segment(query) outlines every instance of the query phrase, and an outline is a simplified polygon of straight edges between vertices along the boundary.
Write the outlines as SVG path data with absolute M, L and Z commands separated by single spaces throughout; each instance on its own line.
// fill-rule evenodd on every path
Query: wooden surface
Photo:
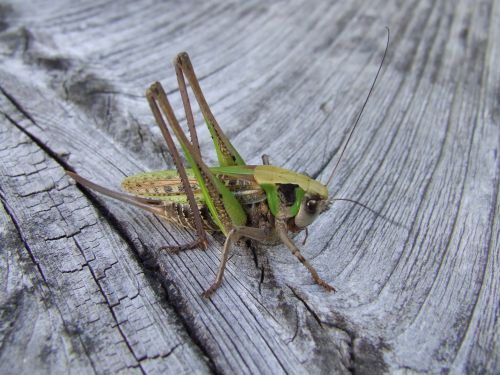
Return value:
M 494 1 L 344 2 L 188 1 L 158 2 L 54 1 L 22 2 L 0 5 L 0 193 L 3 205 L 0 216 L 0 374 L 40 373 L 253 374 L 358 373 L 500 373 L 499 284 L 500 3 Z M 322 291 L 284 246 L 234 249 L 222 286 L 210 301 L 199 296 L 215 277 L 223 237 L 211 237 L 209 251 L 190 251 L 176 256 L 157 251 L 160 246 L 188 242 L 194 234 L 161 222 L 156 217 L 77 187 L 62 171 L 66 166 L 103 185 L 117 189 L 123 176 L 173 165 L 144 98 L 145 88 L 156 79 L 164 84 L 180 117 L 184 118 L 171 61 L 178 52 L 188 50 L 208 100 L 222 127 L 249 163 L 259 163 L 262 153 L 270 154 L 272 163 L 325 180 L 337 159 L 341 145 L 361 107 L 380 62 L 386 39 L 386 24 L 392 35 L 386 64 L 330 190 L 334 196 L 355 199 L 382 213 L 389 221 L 346 202 L 338 202 L 312 226 L 303 252 L 324 278 L 338 289 L 336 295 Z M 206 128 L 198 127 L 205 159 L 216 162 Z

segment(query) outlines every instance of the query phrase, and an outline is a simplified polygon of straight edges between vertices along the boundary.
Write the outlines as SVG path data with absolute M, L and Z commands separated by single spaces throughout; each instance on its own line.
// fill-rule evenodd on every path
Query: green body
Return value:
M 239 203 L 232 207 L 246 215 L 249 206 L 262 202 L 266 203 L 271 213 L 275 216 L 278 212 L 280 200 L 278 187 L 283 184 L 295 186 L 295 198 L 290 207 L 289 217 L 294 217 L 298 212 L 302 201 L 306 193 L 326 198 L 328 194 L 326 187 L 320 183 L 306 176 L 279 167 L 267 165 L 249 166 L 232 165 L 234 166 L 210 167 L 209 170 L 225 189 L 224 194 L 230 193 Z M 187 216 L 188 202 L 178 171 L 174 170 L 141 173 L 124 179 L 122 183 L 122 188 L 129 193 L 139 197 L 148 198 L 161 201 L 166 208 L 170 204 L 177 208 L 175 212 L 179 211 L 178 205 L 186 205 L 183 209 Z M 199 182 L 193 170 L 185 169 L 200 211 L 208 207 L 207 202 L 212 198 L 203 193 Z M 192 225 L 186 225 L 186 221 L 175 214 L 165 218 L 182 226 L 192 227 Z M 214 226 L 206 225 L 207 228 L 215 230 Z M 211 213 L 211 218 L 216 224 L 217 222 Z M 224 230 L 220 226 L 216 226 L 218 230 Z M 249 224 L 245 219 L 245 224 Z

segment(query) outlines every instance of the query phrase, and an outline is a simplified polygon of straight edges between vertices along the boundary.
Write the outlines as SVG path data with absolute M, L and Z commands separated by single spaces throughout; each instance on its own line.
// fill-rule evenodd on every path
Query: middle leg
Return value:
M 209 298 L 222 283 L 224 272 L 230 251 L 234 244 L 236 242 L 242 237 L 246 237 L 261 242 L 267 242 L 272 236 L 268 230 L 264 229 L 243 226 L 239 226 L 232 229 L 228 234 L 223 248 L 220 266 L 215 280 L 212 284 L 203 294 L 204 297 Z
M 301 253 L 299 248 L 295 244 L 287 235 L 287 230 L 286 223 L 280 220 L 276 220 L 276 230 L 280 239 L 288 248 L 297 259 L 307 268 L 315 282 L 327 290 L 335 292 L 335 288 L 330 285 L 326 282 L 320 277 L 315 269 Z

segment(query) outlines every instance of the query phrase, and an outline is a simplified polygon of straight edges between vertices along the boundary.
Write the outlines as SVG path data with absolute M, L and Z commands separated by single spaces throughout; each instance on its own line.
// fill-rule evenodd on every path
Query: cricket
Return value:
M 220 127 L 206 101 L 188 54 L 184 52 L 178 54 L 173 62 L 185 113 L 190 140 L 182 129 L 164 90 L 159 82 L 153 83 L 146 92 L 146 97 L 156 122 L 161 130 L 176 169 L 142 173 L 124 178 L 121 187 L 127 193 L 117 192 L 96 184 L 72 171 L 65 172 L 81 185 L 110 197 L 143 209 L 173 224 L 196 231 L 198 237 L 192 242 L 177 246 L 168 246 L 162 249 L 175 252 L 198 248 L 206 250 L 208 246 L 207 233 L 222 232 L 225 238 L 218 270 L 215 279 L 202 295 L 208 298 L 222 285 L 224 271 L 232 248 L 240 239 L 248 239 L 267 245 L 284 244 L 309 272 L 314 281 L 328 292 L 335 292 L 335 288 L 323 279 L 303 255 L 293 240 L 294 234 L 303 231 L 328 209 L 333 201 L 343 200 L 358 204 L 373 211 L 361 203 L 348 199 L 329 197 L 328 186 L 332 179 L 373 89 L 386 55 L 389 42 L 389 32 L 387 28 L 387 43 L 382 60 L 367 97 L 357 118 L 349 133 L 336 164 L 325 185 L 305 175 L 269 164 L 268 155 L 262 155 L 263 165 L 247 165 Z M 219 165 L 214 167 L 207 166 L 202 158 L 187 86 L 186 79 L 192 91 L 213 141 Z M 173 132 L 190 168 L 185 167 L 172 136 Z

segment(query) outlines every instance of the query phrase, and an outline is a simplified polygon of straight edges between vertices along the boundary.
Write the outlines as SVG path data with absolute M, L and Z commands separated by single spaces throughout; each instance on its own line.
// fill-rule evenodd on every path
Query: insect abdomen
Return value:
M 165 170 L 166 171 L 154 172 L 149 172 L 127 177 L 122 181 L 122 188 L 129 193 L 140 196 L 145 197 L 165 199 L 170 196 L 183 195 L 185 194 L 184 187 L 178 174 L 177 171 Z M 194 175 L 192 175 L 191 170 L 186 170 L 189 182 L 194 193 L 199 193 L 199 186 Z
M 161 215 L 162 218 L 179 226 L 191 229 L 196 229 L 194 217 L 190 207 L 188 203 L 167 202 L 163 202 L 164 211 L 164 215 Z M 211 232 L 220 230 L 212 218 L 206 206 L 204 205 L 198 205 L 200 212 L 204 229 Z

